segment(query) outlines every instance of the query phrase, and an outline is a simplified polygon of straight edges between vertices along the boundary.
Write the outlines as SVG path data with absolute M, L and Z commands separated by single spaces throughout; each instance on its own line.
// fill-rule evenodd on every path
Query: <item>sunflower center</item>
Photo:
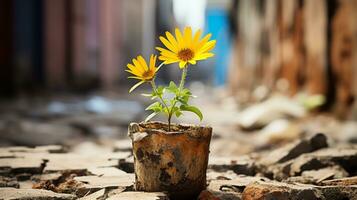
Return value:
M 149 69 L 148 71 L 145 71 L 142 75 L 143 78 L 147 80 L 151 79 L 152 77 L 152 73 Z
M 180 60 L 187 61 L 191 60 L 194 56 L 194 52 L 190 49 L 188 48 L 187 48 L 180 50 L 178 53 L 178 57 Z

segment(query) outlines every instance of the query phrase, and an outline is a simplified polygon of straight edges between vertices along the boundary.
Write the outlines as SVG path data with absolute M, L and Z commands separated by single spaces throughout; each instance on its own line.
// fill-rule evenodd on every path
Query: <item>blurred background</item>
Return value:
M 144 120 L 148 113 L 143 110 L 151 101 L 140 96 L 141 90 L 129 95 L 127 91 L 136 82 L 127 79 L 128 74 L 123 70 L 133 57 L 141 54 L 148 58 L 151 53 L 157 53 L 154 46 L 162 46 L 157 37 L 177 27 L 191 26 L 195 30 L 202 29 L 204 33 L 212 33 L 212 38 L 217 40 L 213 58 L 190 67 L 187 85 L 197 97 L 192 102 L 200 107 L 204 115 L 204 121 L 200 122 L 195 116 L 188 114 L 176 122 L 210 124 L 214 130 L 212 149 L 213 155 L 238 155 L 274 146 L 312 133 L 321 132 L 329 134 L 336 141 L 357 142 L 357 105 L 354 100 L 357 92 L 357 0 L 100 0 L 1 0 L 0 7 L 0 146 L 19 145 L 33 146 L 51 144 L 62 144 L 72 148 L 107 150 L 111 148 L 130 148 L 130 142 L 126 135 L 128 122 Z M 163 67 L 158 76 L 159 83 L 164 84 L 171 80 L 179 81 L 180 75 L 177 65 Z M 142 92 L 150 88 L 141 87 Z

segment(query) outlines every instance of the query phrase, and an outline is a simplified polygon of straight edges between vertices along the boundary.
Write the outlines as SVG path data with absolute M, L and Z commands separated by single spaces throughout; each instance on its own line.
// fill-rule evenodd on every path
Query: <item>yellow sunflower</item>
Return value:
M 159 37 L 160 41 L 165 45 L 166 49 L 159 47 L 155 48 L 160 51 L 159 59 L 165 62 L 163 64 L 169 64 L 179 62 L 179 67 L 182 69 L 189 63 L 193 65 L 199 60 L 204 60 L 215 55 L 209 51 L 215 48 L 216 40 L 209 40 L 212 34 L 208 34 L 201 39 L 200 39 L 202 31 L 200 29 L 192 35 L 192 31 L 191 27 L 186 27 L 184 30 L 183 35 L 177 27 L 175 30 L 176 39 L 170 32 L 166 32 L 166 38 L 162 36 Z
M 151 81 L 155 76 L 155 75 L 159 68 L 156 67 L 156 62 L 157 56 L 152 54 L 150 58 L 150 62 L 148 66 L 144 58 L 140 55 L 135 59 L 135 57 L 132 61 L 132 65 L 131 63 L 127 64 L 127 66 L 128 70 L 124 70 L 132 74 L 134 76 L 130 76 L 127 78 L 131 78 L 141 80 L 141 81 L 136 84 L 131 88 L 129 92 L 133 91 L 136 88 L 140 85 L 145 82 Z

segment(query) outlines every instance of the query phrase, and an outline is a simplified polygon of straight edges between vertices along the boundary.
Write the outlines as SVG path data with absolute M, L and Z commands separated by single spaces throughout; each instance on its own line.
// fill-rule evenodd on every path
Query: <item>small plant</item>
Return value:
M 156 47 L 156 48 L 160 53 L 159 60 L 163 61 L 157 68 L 156 65 L 157 55 L 151 55 L 149 63 L 147 63 L 143 57 L 139 56 L 127 65 L 128 70 L 125 70 L 133 75 L 127 78 L 131 78 L 141 80 L 128 91 L 130 93 L 144 83 L 149 83 L 152 87 L 152 94 L 141 94 L 156 101 L 145 109 L 153 112 L 144 121 L 148 121 L 158 114 L 162 113 L 167 115 L 169 131 L 171 126 L 171 120 L 173 116 L 180 117 L 184 111 L 195 113 L 202 121 L 203 116 L 200 110 L 196 107 L 189 104 L 190 98 L 194 97 L 190 91 L 190 90 L 184 87 L 187 74 L 187 70 L 190 65 L 195 65 L 197 61 L 206 59 L 215 55 L 209 51 L 215 47 L 216 41 L 214 40 L 210 40 L 211 34 L 208 34 L 202 38 L 201 37 L 202 32 L 199 30 L 192 34 L 192 30 L 190 27 L 186 27 L 182 33 L 176 27 L 175 32 L 175 38 L 170 32 L 166 32 L 166 38 L 162 36 L 158 37 L 166 48 Z M 155 82 L 155 78 L 159 70 L 164 65 L 171 64 L 173 63 L 178 63 L 179 67 L 182 71 L 181 80 L 178 86 L 172 80 L 168 86 L 156 86 Z M 168 98 L 169 95 L 172 98 Z

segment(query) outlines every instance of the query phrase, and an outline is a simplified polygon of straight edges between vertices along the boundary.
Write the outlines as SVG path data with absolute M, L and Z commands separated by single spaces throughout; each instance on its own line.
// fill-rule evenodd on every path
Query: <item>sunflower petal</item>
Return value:
M 183 42 L 183 37 L 179 29 L 177 27 L 175 30 L 176 39 L 177 39 L 178 47 L 180 50 L 183 46 L 182 45 L 184 41 Z
M 198 55 L 195 57 L 195 60 L 203 60 L 213 56 L 215 55 L 212 53 L 203 53 Z
M 177 52 L 177 48 L 170 43 L 167 39 L 161 36 L 159 38 L 162 43 L 170 50 L 174 52 Z
M 142 78 L 135 76 L 130 76 L 127 78 L 132 79 L 142 80 Z
M 195 45 L 195 50 L 197 51 L 199 49 L 206 43 L 207 43 L 207 42 L 210 38 L 212 34 L 208 34 L 203 38 L 201 39 L 197 45 L 196 47 Z
M 164 64 L 169 64 L 177 62 L 179 62 L 179 60 L 178 59 L 174 59 L 163 56 L 159 56 L 159 60 L 165 61 L 164 62 Z
M 198 44 L 202 31 L 200 28 L 199 30 L 195 32 L 192 43 L 193 47 L 194 47 Z
M 185 61 L 180 61 L 179 64 L 180 69 L 184 68 L 186 66 L 187 62 Z
M 140 72 L 136 67 L 131 64 L 127 64 L 127 68 L 134 72 L 140 73 Z
M 165 33 L 167 38 L 170 42 L 176 49 L 177 51 L 178 49 L 178 44 L 176 40 L 170 32 L 166 31 Z
M 142 56 L 138 56 L 137 58 L 144 70 L 144 71 L 148 71 L 148 67 L 146 62 L 144 58 Z
M 161 51 L 161 55 L 172 58 L 173 59 L 177 59 L 178 58 L 177 55 L 171 52 L 167 51 L 163 51 L 162 53 Z
M 156 65 L 157 55 L 154 55 L 153 53 L 153 65 L 156 70 Z
M 196 60 L 189 60 L 188 62 L 193 65 L 197 64 L 196 63 Z
M 153 53 L 150 57 L 149 66 L 149 70 L 150 70 L 154 67 L 153 62 L 153 55 L 154 57 Z
M 192 38 L 192 31 L 191 27 L 186 27 L 184 30 L 184 37 L 183 35 L 184 39 L 184 44 L 186 45 L 183 45 L 187 48 L 190 47 L 191 42 Z
M 125 70 L 125 71 L 134 75 L 138 77 L 142 77 L 140 76 L 142 75 L 135 72 L 129 70 Z
M 203 47 L 199 49 L 196 50 L 200 53 L 202 53 L 207 52 L 211 50 L 215 47 L 216 41 L 217 40 L 212 40 L 203 45 Z
M 133 59 L 132 60 L 132 61 L 136 69 L 140 71 L 142 73 L 144 73 L 145 72 L 143 68 L 139 62 L 137 61 L 139 60 Z
M 139 86 L 144 83 L 145 83 L 145 81 L 141 81 L 135 84 L 135 85 L 130 88 L 129 93 L 130 93 L 134 90 Z

